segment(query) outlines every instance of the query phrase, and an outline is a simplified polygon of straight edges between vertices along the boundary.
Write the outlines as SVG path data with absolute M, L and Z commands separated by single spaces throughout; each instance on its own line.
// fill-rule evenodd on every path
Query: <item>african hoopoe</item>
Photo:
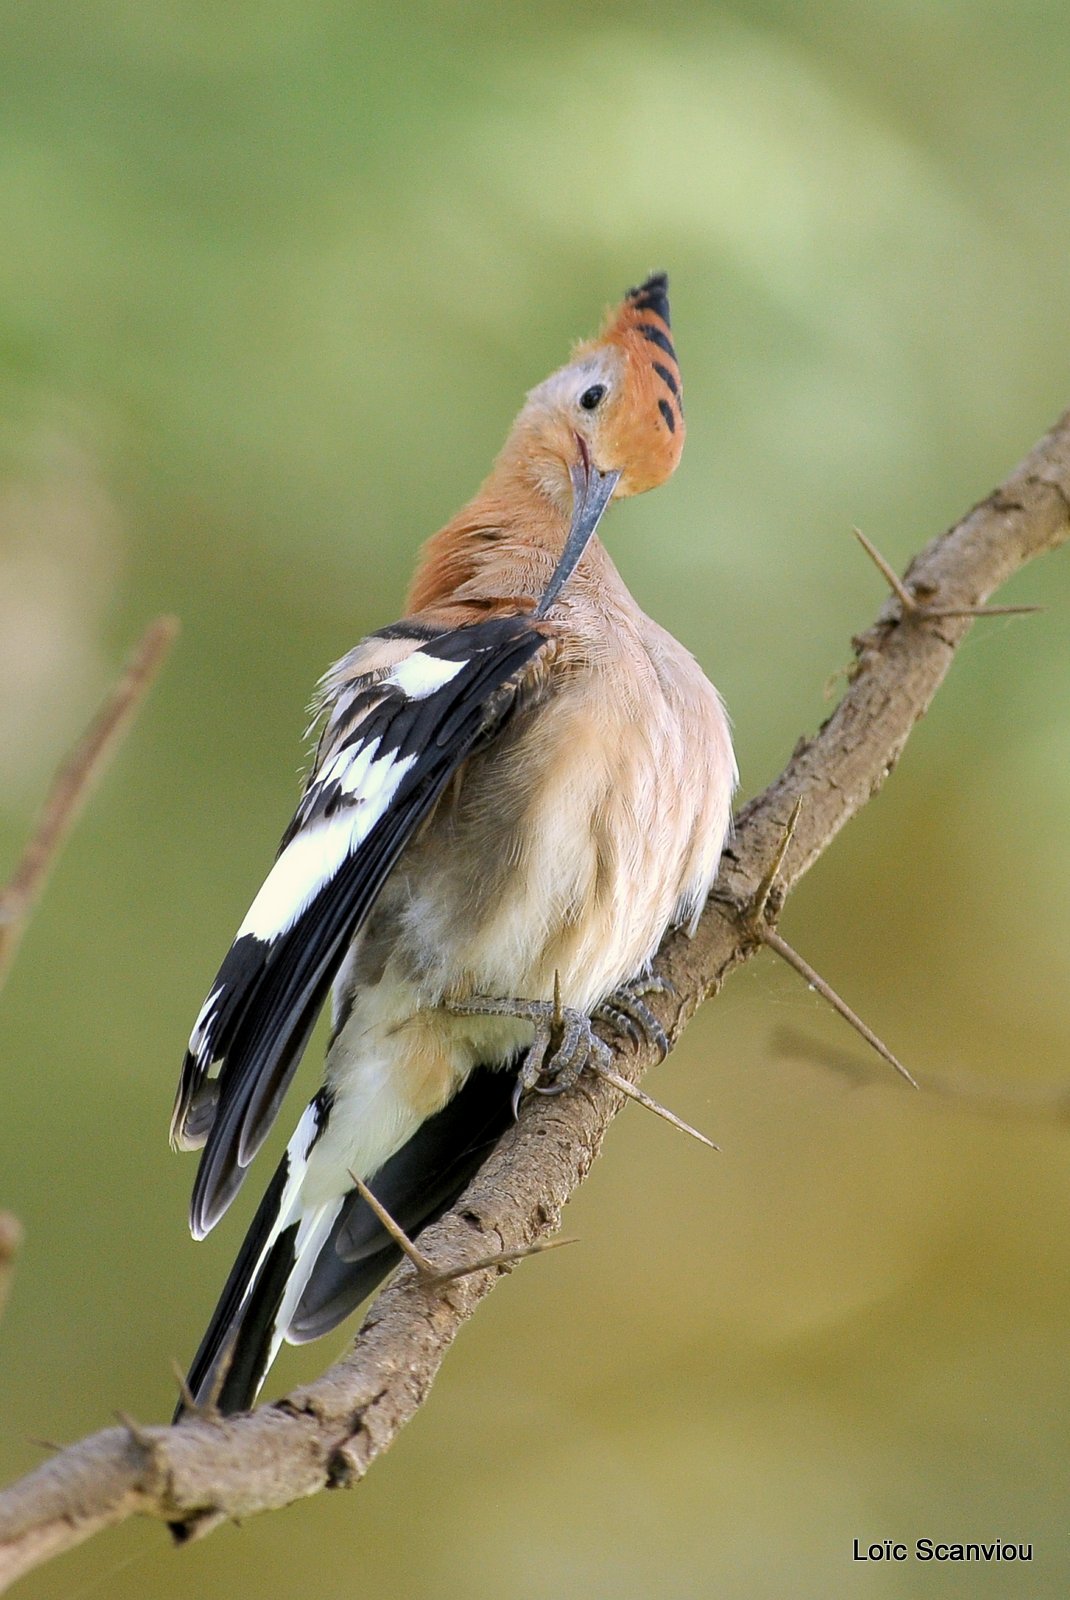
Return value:
M 319 695 L 323 727 L 313 769 L 273 867 L 241 926 L 193 1029 L 173 1113 L 172 1144 L 203 1149 L 190 1207 L 193 1236 L 204 1237 L 226 1210 L 271 1126 L 331 983 L 333 1025 L 323 1086 L 308 1105 L 257 1213 L 189 1374 L 190 1393 L 232 1411 L 251 1404 L 282 1341 L 305 1342 L 332 1329 L 367 1296 L 398 1258 L 396 1247 L 352 1184 L 355 1172 L 410 1234 L 435 1218 L 458 1196 L 509 1121 L 522 1090 L 567 1087 L 599 1044 L 589 1022 L 601 1006 L 643 1015 L 636 990 L 668 926 L 696 919 L 715 875 L 729 823 L 736 772 L 727 719 L 718 695 L 687 650 L 640 611 L 594 532 L 610 500 L 658 486 L 676 467 L 685 437 L 679 371 L 670 333 L 666 277 L 660 273 L 629 293 L 597 337 L 529 395 L 488 478 L 474 499 L 430 541 L 410 591 L 406 619 L 365 639 L 326 674 Z M 558 984 L 566 1027 L 555 1052 L 548 1024 Z

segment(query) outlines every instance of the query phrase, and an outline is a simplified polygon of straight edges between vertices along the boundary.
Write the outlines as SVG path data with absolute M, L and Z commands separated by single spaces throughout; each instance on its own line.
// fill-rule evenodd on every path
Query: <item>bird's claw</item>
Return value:
M 473 996 L 447 1006 L 455 1014 L 511 1017 L 534 1024 L 534 1037 L 521 1062 L 513 1094 L 513 1111 L 517 1114 L 522 1097 L 529 1092 L 551 1095 L 561 1094 L 574 1085 L 589 1062 L 599 1066 L 609 1065 L 613 1053 L 592 1029 L 592 1018 L 581 1011 L 560 1005 L 559 997 L 552 1001 L 515 1000 Z
M 523 1095 L 529 1091 L 551 1096 L 563 1093 L 574 1085 L 587 1064 L 593 1059 L 599 1064 L 608 1064 L 612 1052 L 593 1031 L 590 1018 L 582 1012 L 561 1006 L 555 1002 L 540 1002 L 538 1014 L 530 1017 L 535 1025 L 535 1036 L 521 1063 L 513 1093 L 513 1109 L 516 1116 Z
M 633 979 L 622 985 L 596 1007 L 593 1013 L 593 1020 L 603 1021 L 637 1047 L 642 1043 L 648 1043 L 656 1048 L 662 1060 L 668 1055 L 670 1046 L 668 1037 L 661 1024 L 645 1002 L 645 996 L 658 993 L 675 993 L 674 986 L 666 979 L 653 974 Z

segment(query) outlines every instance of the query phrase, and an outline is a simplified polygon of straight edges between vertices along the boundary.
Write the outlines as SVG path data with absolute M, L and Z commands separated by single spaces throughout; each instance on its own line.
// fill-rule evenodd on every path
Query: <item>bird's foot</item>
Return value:
M 531 1022 L 535 1031 L 533 1040 L 522 1060 L 513 1095 L 513 1109 L 516 1114 L 523 1095 L 529 1091 L 555 1096 L 572 1087 L 589 1062 L 596 1068 L 610 1065 L 612 1052 L 593 1030 L 591 1017 L 576 1009 L 562 1006 L 558 992 L 553 1001 L 543 1001 L 473 996 L 457 1002 L 446 1002 L 446 1009 L 458 1015 L 507 1017 Z
M 593 1013 L 593 1020 L 606 1022 L 618 1034 L 628 1039 L 637 1047 L 642 1043 L 654 1045 L 663 1061 L 669 1051 L 669 1040 L 661 1024 L 645 1002 L 647 996 L 660 993 L 675 993 L 674 986 L 666 979 L 653 974 L 637 977 L 623 984 L 596 1007 Z

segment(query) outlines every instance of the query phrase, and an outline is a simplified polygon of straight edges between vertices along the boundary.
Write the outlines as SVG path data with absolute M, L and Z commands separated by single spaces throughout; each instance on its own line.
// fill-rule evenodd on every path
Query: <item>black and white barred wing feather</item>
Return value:
M 270 1128 L 346 949 L 368 914 L 393 865 L 467 755 L 500 725 L 548 639 L 527 618 L 509 615 L 445 630 L 404 623 L 372 636 L 335 667 L 325 681 L 326 726 L 304 795 L 283 840 L 273 869 L 250 907 L 194 1027 L 178 1087 L 171 1131 L 173 1145 L 203 1151 L 193 1191 L 190 1222 L 195 1237 L 203 1237 L 225 1212 Z

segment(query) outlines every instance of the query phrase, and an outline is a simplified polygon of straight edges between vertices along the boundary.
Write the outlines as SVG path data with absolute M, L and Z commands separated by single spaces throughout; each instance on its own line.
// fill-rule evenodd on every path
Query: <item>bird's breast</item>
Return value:
M 734 769 L 721 703 L 689 655 L 676 645 L 679 659 L 666 665 L 637 650 L 571 672 L 488 748 L 472 757 L 423 834 L 401 862 L 391 899 L 396 910 L 397 953 L 413 976 L 431 995 L 475 993 L 550 999 L 558 973 L 565 1003 L 587 1011 L 651 959 L 667 926 L 709 889 L 727 830 Z

